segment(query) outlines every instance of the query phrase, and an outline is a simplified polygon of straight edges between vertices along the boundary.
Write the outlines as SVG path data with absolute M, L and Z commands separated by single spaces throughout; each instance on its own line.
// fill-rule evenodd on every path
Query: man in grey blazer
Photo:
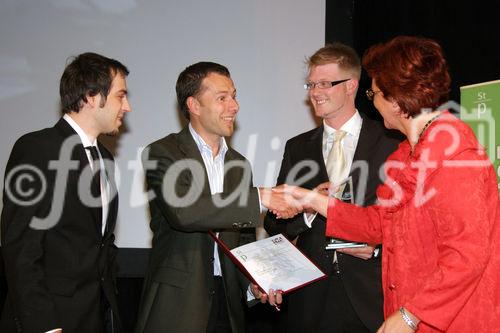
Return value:
M 153 234 L 151 255 L 140 307 L 136 332 L 231 332 L 235 333 L 244 332 L 244 317 L 243 300 L 254 297 L 246 280 L 231 261 L 215 244 L 208 231 L 213 230 L 230 249 L 241 245 L 240 228 L 254 228 L 258 222 L 261 205 L 289 216 L 296 214 L 299 210 L 287 206 L 283 197 L 268 190 L 253 187 L 250 164 L 242 155 L 228 146 L 224 138 L 232 135 L 236 116 L 239 110 L 234 84 L 226 67 L 212 62 L 200 62 L 187 67 L 178 77 L 176 88 L 178 103 L 189 124 L 178 133 L 171 134 L 149 145 L 143 153 L 143 162 L 146 173 L 147 189 L 154 191 L 154 199 L 150 201 L 151 227 Z

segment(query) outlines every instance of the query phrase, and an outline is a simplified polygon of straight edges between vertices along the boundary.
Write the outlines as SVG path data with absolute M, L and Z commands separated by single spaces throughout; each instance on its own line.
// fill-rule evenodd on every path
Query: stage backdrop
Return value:
M 228 66 L 235 82 L 241 107 L 237 120 L 237 128 L 231 144 L 250 160 L 254 168 L 254 182 L 259 185 L 274 185 L 286 139 L 315 126 L 302 85 L 306 76 L 305 57 L 324 45 L 325 27 L 325 0 L 305 1 L 269 0 L 212 0 L 208 1 L 182 0 L 0 0 L 0 173 L 3 177 L 7 160 L 15 140 L 24 133 L 53 125 L 60 116 L 58 91 L 59 79 L 69 57 L 89 50 L 118 59 L 128 66 L 131 72 L 128 79 L 132 112 L 127 115 L 123 134 L 117 138 L 105 140 L 115 154 L 120 175 L 120 205 L 116 244 L 121 247 L 150 247 L 150 236 L 146 198 L 138 156 L 145 145 L 182 127 L 183 121 L 176 110 L 175 83 L 178 74 L 189 64 L 204 60 L 219 62 Z

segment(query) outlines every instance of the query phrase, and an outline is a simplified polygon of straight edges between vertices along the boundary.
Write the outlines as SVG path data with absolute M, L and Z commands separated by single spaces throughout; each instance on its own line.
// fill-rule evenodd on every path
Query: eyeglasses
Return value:
M 368 88 L 366 91 L 366 95 L 368 99 L 368 100 L 372 101 L 375 95 L 375 94 L 380 93 L 382 92 L 379 90 L 375 91 L 371 89 L 373 88 Z
M 322 81 L 314 83 L 315 82 L 309 82 L 305 84 L 304 85 L 304 89 L 309 90 L 311 90 L 315 88 L 316 87 L 320 89 L 325 89 L 330 88 L 339 84 L 347 81 L 351 79 L 342 79 L 344 80 L 330 81 Z

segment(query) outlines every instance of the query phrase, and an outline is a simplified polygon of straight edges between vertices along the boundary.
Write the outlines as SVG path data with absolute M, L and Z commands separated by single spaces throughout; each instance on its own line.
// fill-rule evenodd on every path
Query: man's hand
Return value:
M 303 208 L 299 201 L 289 194 L 283 191 L 276 191 L 272 189 L 268 188 L 259 188 L 259 192 L 261 200 L 262 205 L 275 214 L 277 218 L 290 218 L 302 212 Z M 274 188 L 279 189 L 284 185 Z
M 266 303 L 267 301 L 270 305 L 274 306 L 279 312 L 279 306 L 282 302 L 282 295 L 281 291 L 275 291 L 272 289 L 269 290 L 268 294 L 264 293 L 262 293 L 259 289 L 257 285 L 253 284 L 251 284 L 251 291 L 254 296 L 256 299 L 260 299 L 261 303 Z
M 309 204 L 310 204 L 310 200 L 312 195 L 313 195 L 313 191 L 296 186 L 284 184 L 283 185 L 277 186 L 272 189 L 272 192 L 276 194 L 283 195 L 287 201 L 295 205 L 300 205 L 303 211 L 305 209 L 307 210 L 311 208 Z
M 364 247 L 350 248 L 337 249 L 337 251 L 346 254 L 365 260 L 372 258 L 375 248 L 375 246 L 368 245 Z
M 322 215 L 326 217 L 327 213 L 329 197 L 330 196 L 322 194 L 325 190 L 322 188 L 317 187 L 316 189 L 310 190 L 296 186 L 286 185 L 282 185 L 273 189 L 274 192 L 287 194 L 295 199 L 295 201 L 302 206 L 302 209 L 308 212 L 313 211 L 317 212 Z M 319 185 L 322 186 L 323 184 Z

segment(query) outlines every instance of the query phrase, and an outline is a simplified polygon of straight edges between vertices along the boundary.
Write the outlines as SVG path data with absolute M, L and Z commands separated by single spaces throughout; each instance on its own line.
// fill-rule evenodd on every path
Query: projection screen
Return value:
M 120 209 L 116 233 L 118 247 L 146 248 L 150 246 L 149 216 L 143 174 L 138 156 L 145 145 L 170 133 L 179 131 L 185 123 L 177 110 L 175 95 L 175 82 L 179 72 L 192 63 L 203 60 L 219 62 L 229 68 L 236 86 L 240 107 L 235 134 L 230 141 L 231 145 L 249 159 L 253 167 L 255 184 L 269 186 L 275 183 L 286 140 L 316 126 L 303 87 L 306 74 L 305 58 L 324 44 L 325 0 L 301 1 L 279 0 L 97 0 L 0 0 L 0 108 L 1 112 L 0 151 L 0 172 L 3 176 L 10 151 L 16 139 L 27 132 L 53 126 L 60 116 L 58 88 L 60 76 L 69 58 L 82 52 L 93 51 L 122 61 L 129 69 L 128 85 L 132 112 L 127 115 L 122 134 L 115 138 L 102 138 L 115 154 L 119 176 Z

